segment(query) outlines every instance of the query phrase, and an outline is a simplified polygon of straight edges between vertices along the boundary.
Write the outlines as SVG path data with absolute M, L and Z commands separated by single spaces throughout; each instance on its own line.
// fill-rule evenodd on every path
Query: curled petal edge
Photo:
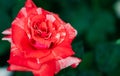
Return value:
M 67 57 L 67 58 L 56 61 L 56 72 L 57 74 L 60 70 L 70 66 L 74 68 L 78 66 L 78 65 L 81 61 L 81 59 L 74 57 Z
M 11 35 L 12 34 L 11 30 L 13 29 L 10 28 L 8 29 L 6 29 L 6 30 L 2 32 L 2 34 L 7 35 Z

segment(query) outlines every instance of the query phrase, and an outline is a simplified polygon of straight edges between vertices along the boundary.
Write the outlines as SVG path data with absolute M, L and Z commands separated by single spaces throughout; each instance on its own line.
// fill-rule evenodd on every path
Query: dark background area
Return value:
M 56 76 L 120 76 L 120 29 L 120 16 L 116 13 L 119 13 L 120 15 L 120 12 L 116 12 L 119 10 L 120 11 L 115 4 L 120 2 L 120 0 L 33 0 L 37 6 L 41 7 L 49 11 L 59 14 L 60 17 L 66 22 L 67 22 L 71 23 L 74 28 L 78 31 L 78 34 L 72 44 L 73 50 L 77 53 L 74 55 L 82 59 L 82 61 L 78 67 L 74 69 L 70 67 L 67 68 L 58 73 Z M 24 5 L 25 0 L 0 0 L 0 32 L 1 32 L 10 27 L 12 22 L 16 16 L 21 7 L 25 6 Z M 6 62 L 9 58 L 10 47 L 10 43 L 9 42 L 0 40 L 0 68 L 9 66 L 8 65 L 8 63 Z M 32 73 L 28 72 L 13 72 L 13 75 L 11 76 L 33 76 Z M 4 37 L 2 36 L 4 35 L 0 34 L 0 38 Z M 120 4 L 118 4 L 119 6 L 120 8 Z M 114 10 L 116 9 L 117 11 Z

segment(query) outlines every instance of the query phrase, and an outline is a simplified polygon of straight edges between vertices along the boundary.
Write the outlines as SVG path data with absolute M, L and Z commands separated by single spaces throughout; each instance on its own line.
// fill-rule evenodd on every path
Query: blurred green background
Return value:
M 33 0 L 37 6 L 41 7 L 49 11 L 51 11 L 60 15 L 61 18 L 66 22 L 67 22 L 71 23 L 74 28 L 77 29 L 78 33 L 77 37 L 75 39 L 72 44 L 73 48 L 73 49 L 76 53 L 75 55 L 80 58 L 82 59 L 82 61 L 80 65 L 76 68 L 74 69 L 70 67 L 67 68 L 58 73 L 56 76 L 120 76 L 120 28 L 120 0 Z M 10 27 L 10 25 L 13 20 L 22 6 L 24 6 L 24 4 L 25 0 L 0 0 L 0 32 Z M 8 63 L 6 62 L 9 58 L 10 47 L 10 43 L 9 42 L 0 40 L 0 68 L 8 66 Z M 32 73 L 28 72 L 13 72 L 13 75 L 11 76 L 33 76 Z M 0 38 L 4 37 L 2 36 L 4 35 L 0 34 Z

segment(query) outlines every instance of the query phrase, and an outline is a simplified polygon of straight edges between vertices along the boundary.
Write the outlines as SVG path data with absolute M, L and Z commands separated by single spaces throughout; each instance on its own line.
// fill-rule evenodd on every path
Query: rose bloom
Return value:
M 37 8 L 35 4 L 31 1 L 33 0 L 26 0 L 25 6 L 20 10 L 17 16 L 13 22 L 12 21 L 12 26 L 8 29 L 2 32 L 6 36 L 2 39 L 4 40 L 8 40 L 11 44 L 11 47 L 10 58 L 7 62 L 11 65 L 8 68 L 8 70 L 13 71 L 31 71 L 34 75 L 35 76 L 54 76 L 54 74 L 58 73 L 60 70 L 65 68 L 69 66 L 76 67 L 81 61 L 81 60 L 75 57 L 71 57 L 74 55 L 71 44 L 73 40 L 77 33 L 77 31 L 68 23 L 66 23 L 59 18 L 58 15 L 51 12 L 49 12 L 41 8 Z

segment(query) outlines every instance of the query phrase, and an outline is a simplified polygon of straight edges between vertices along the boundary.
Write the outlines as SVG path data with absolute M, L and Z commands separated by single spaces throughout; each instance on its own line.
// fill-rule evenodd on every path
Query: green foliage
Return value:
M 73 50 L 77 53 L 74 55 L 82 59 L 82 61 L 80 65 L 76 68 L 74 69 L 70 67 L 67 68 L 58 73 L 56 76 L 120 76 L 120 58 L 119 60 L 120 54 L 120 30 L 119 32 L 120 24 L 120 20 L 115 14 L 115 12 L 112 7 L 117 0 L 33 0 L 36 4 L 38 6 L 53 12 L 57 13 L 65 22 L 69 22 L 78 32 L 78 34 L 72 44 Z M 0 32 L 4 31 L 5 29 L 9 28 L 11 23 L 16 16 L 18 12 L 24 4 L 25 0 L 0 0 Z M 2 64 L 0 64 L 0 68 L 2 66 L 7 66 L 7 62 L 6 62 L 9 57 L 10 48 L 10 44 L 9 42 L 0 40 L 0 57 L 0 61 L 2 61 Z M 14 72 L 13 76 L 34 76 L 29 72 Z M 1 35 L 0 33 L 0 39 L 3 37 L 2 33 Z
M 16 72 L 12 75 L 15 76 L 32 76 L 34 75 L 30 72 Z
M 92 68 L 92 66 L 91 66 L 93 63 L 93 59 L 94 55 L 93 57 L 93 52 L 88 52 L 86 53 L 85 53 L 82 59 L 82 61 L 80 65 L 79 64 L 79 69 L 82 70 L 87 70 Z
M 11 20 L 9 14 L 8 16 L 8 12 L 7 14 L 4 10 L 0 9 L 0 24 L 1 22 L 0 27 L 0 32 L 1 32 L 7 28 L 11 26 L 10 25 Z
M 119 56 L 120 51 L 119 48 L 120 50 L 120 45 L 118 45 L 114 43 L 106 43 L 104 44 L 98 44 L 100 45 L 96 46 L 96 50 L 94 51 L 96 51 L 95 55 L 97 66 L 100 71 L 108 73 L 113 71 L 118 67 L 120 59 L 119 60 L 120 54 Z
M 87 32 L 86 39 L 88 43 L 89 41 L 89 44 L 94 46 L 95 44 L 99 44 L 99 43 L 107 41 L 107 36 L 114 33 L 115 31 L 115 25 L 114 27 L 115 22 L 115 18 L 114 17 L 110 12 L 102 10 L 102 12 L 101 10 L 98 14 L 97 12 L 97 15 L 94 16 L 94 19 L 92 23 L 90 28 L 88 30 L 88 34 Z
M 0 56 L 4 55 L 6 52 L 9 52 L 10 44 L 9 45 L 8 41 L 0 41 L 0 43 L 3 45 L 0 45 Z
M 96 71 L 97 70 L 83 70 L 76 76 L 102 76 L 102 74 L 101 73 Z

